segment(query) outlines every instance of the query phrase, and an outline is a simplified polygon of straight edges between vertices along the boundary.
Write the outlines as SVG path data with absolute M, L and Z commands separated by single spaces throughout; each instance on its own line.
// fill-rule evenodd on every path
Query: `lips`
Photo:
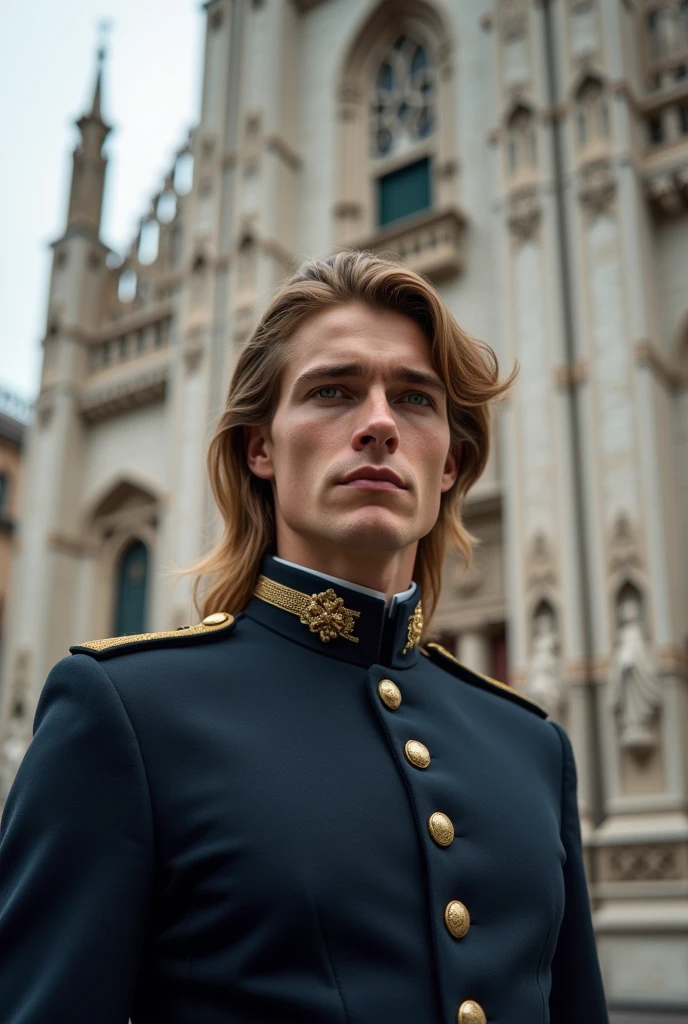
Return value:
M 368 466 L 359 468 L 346 475 L 341 481 L 343 485 L 364 486 L 368 485 L 380 489 L 407 489 L 401 477 L 388 468 Z

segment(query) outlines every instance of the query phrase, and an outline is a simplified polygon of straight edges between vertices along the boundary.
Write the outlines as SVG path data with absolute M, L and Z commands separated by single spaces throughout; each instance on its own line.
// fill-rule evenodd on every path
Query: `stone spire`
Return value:
M 73 169 L 67 223 L 67 229 L 77 225 L 89 228 L 97 237 L 100 229 L 107 160 L 102 151 L 104 141 L 111 129 L 102 118 L 101 104 L 103 68 L 106 51 L 102 45 L 98 51 L 97 71 L 91 109 L 76 122 L 82 137 L 73 154 Z

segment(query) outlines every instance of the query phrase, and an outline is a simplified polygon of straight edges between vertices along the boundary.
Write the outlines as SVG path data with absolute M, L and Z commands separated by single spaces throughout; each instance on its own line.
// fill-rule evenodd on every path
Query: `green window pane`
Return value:
M 147 588 L 148 554 L 146 546 L 140 541 L 134 541 L 124 552 L 120 560 L 117 581 L 117 589 L 115 607 L 114 636 L 121 636 L 145 632 L 146 592 Z
M 430 161 L 427 157 L 378 178 L 378 224 L 382 226 L 429 207 L 431 203 L 430 192 Z

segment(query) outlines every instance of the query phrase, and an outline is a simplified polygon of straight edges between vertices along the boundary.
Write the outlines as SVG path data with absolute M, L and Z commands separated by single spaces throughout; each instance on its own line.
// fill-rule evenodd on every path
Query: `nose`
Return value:
M 359 424 L 354 434 L 352 441 L 353 448 L 358 451 L 366 449 L 385 450 L 391 454 L 395 452 L 399 445 L 399 433 L 396 421 L 391 411 L 386 395 L 383 391 L 372 393 L 368 399 L 361 407 L 361 414 Z

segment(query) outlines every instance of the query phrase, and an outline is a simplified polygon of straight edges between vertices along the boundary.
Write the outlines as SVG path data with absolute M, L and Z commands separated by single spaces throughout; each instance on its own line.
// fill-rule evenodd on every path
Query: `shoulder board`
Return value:
M 200 624 L 180 627 L 175 630 L 128 635 L 91 641 L 70 646 L 69 651 L 73 654 L 81 653 L 88 654 L 98 659 L 121 653 L 127 653 L 131 651 L 166 646 L 170 644 L 187 645 L 200 639 L 227 633 L 235 626 L 235 618 L 226 612 L 210 614 Z
M 431 659 L 459 678 L 486 691 L 493 692 L 510 700 L 544 718 L 548 717 L 547 711 L 535 701 L 509 686 L 473 670 L 464 665 L 442 646 L 436 643 L 427 643 L 425 652 Z

